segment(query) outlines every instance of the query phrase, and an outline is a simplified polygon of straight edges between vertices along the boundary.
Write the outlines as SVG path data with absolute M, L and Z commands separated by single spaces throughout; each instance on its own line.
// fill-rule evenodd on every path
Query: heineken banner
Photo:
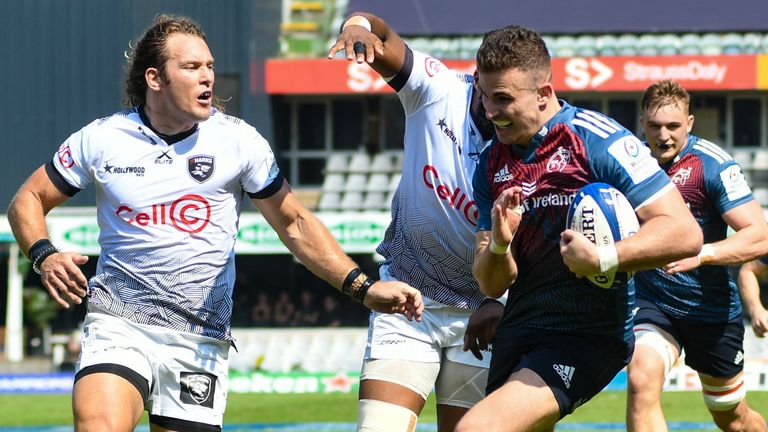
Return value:
M 319 373 L 292 372 L 286 373 L 273 373 L 260 371 L 246 372 L 229 371 L 229 391 L 233 393 L 271 393 L 288 394 L 311 393 L 357 393 L 359 386 L 359 372 Z
M 390 221 L 389 212 L 351 212 L 349 213 L 316 213 L 317 217 L 325 224 L 346 253 L 373 253 L 379 242 L 383 239 L 384 233 Z M 88 255 L 98 255 L 99 251 L 98 241 L 99 229 L 94 211 L 82 214 L 66 212 L 52 213 L 47 219 L 51 240 L 62 250 L 75 251 Z M 275 232 L 261 214 L 250 212 L 242 214 L 235 250 L 237 254 L 269 254 L 288 253 Z M 8 235 L 10 241 L 10 229 Z

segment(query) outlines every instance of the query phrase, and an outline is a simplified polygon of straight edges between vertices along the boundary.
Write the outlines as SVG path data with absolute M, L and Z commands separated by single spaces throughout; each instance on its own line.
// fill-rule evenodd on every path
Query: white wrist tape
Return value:
M 706 264 L 713 261 L 715 256 L 715 252 L 714 247 L 710 244 L 704 244 L 700 252 L 697 256 L 700 264 Z
M 361 26 L 365 28 L 370 32 L 372 28 L 370 21 L 366 18 L 362 16 L 353 16 L 346 20 L 342 27 L 342 31 L 348 27 L 348 26 L 355 25 Z
M 502 246 L 496 243 L 492 236 L 489 248 L 492 253 L 495 254 L 501 255 L 505 255 L 509 252 L 511 247 L 511 243 L 506 246 Z
M 598 257 L 600 268 L 600 272 L 604 273 L 617 270 L 619 264 L 617 251 L 615 245 L 607 245 L 598 247 Z

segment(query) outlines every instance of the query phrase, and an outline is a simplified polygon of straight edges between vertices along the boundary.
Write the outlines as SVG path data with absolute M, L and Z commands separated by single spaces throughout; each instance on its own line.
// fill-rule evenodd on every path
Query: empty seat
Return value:
M 618 39 L 617 44 L 617 48 L 618 55 L 623 56 L 632 56 L 637 55 L 638 51 L 638 45 L 639 41 L 637 36 L 632 34 L 622 34 Z
M 369 155 L 366 153 L 359 152 L 352 155 L 348 165 L 348 171 L 352 173 L 365 173 L 369 172 L 371 161 Z
M 322 189 L 323 192 L 340 192 L 344 190 L 345 182 L 345 175 L 338 173 L 330 173 L 326 174 L 323 182 Z
M 482 41 L 482 37 L 463 37 L 459 39 L 459 58 L 463 60 L 474 60 L 478 49 Z
M 743 53 L 748 54 L 755 54 L 759 52 L 760 48 L 762 35 L 759 33 L 754 32 L 745 33 L 742 37 L 742 49 Z
M 363 206 L 363 192 L 347 192 L 342 196 L 341 203 L 341 210 L 345 211 L 349 211 L 362 210 Z
M 597 36 L 596 42 L 600 56 L 614 56 L 618 55 L 618 39 L 615 35 L 609 34 Z
M 707 33 L 700 39 L 701 53 L 705 55 L 718 55 L 722 54 L 722 40 L 718 34 L 711 33 Z
M 680 54 L 685 55 L 697 55 L 701 53 L 700 39 L 699 35 L 692 33 L 687 33 L 682 35 L 680 39 Z
M 575 44 L 576 46 L 576 40 L 573 36 L 567 35 L 563 35 L 555 38 L 555 52 L 558 57 L 572 57 L 576 55 Z
M 547 47 L 550 57 L 557 57 L 557 54 L 555 49 L 556 45 L 555 36 L 545 35 L 542 38 L 542 39 Z
M 341 194 L 338 192 L 324 192 L 321 196 L 318 205 L 318 209 L 322 211 L 336 211 L 341 209 Z
M 582 57 L 593 57 L 598 55 L 597 42 L 595 37 L 591 35 L 581 35 L 576 38 L 575 47 L 576 55 Z
M 387 153 L 377 153 L 373 158 L 370 169 L 371 172 L 388 173 L 393 171 L 393 163 L 391 155 Z
M 361 192 L 365 191 L 368 181 L 368 176 L 363 173 L 352 173 L 347 176 L 344 187 L 344 191 L 349 192 Z
M 768 34 L 765 34 L 762 38 L 759 50 L 760 53 L 768 53 Z
M 349 160 L 346 154 L 339 153 L 332 153 L 328 158 L 325 171 L 327 173 L 343 173 L 347 172 L 348 168 Z
M 401 173 L 397 173 L 392 175 L 389 182 L 389 190 L 392 191 L 396 190 L 399 184 L 402 175 Z
M 752 163 L 752 169 L 759 170 L 768 170 L 768 150 L 760 149 L 755 150 L 754 157 Z
M 723 38 L 721 42 L 723 54 L 741 54 L 744 50 L 744 38 L 741 34 L 735 33 L 728 33 L 723 36 Z
M 370 192 L 385 192 L 389 190 L 390 175 L 383 173 L 375 173 L 369 177 L 367 186 L 366 190 Z
M 654 34 L 642 34 L 638 39 L 638 54 L 645 56 L 655 56 L 659 54 L 659 37 Z
M 669 33 L 659 35 L 658 40 L 658 54 L 665 56 L 677 55 L 679 50 L 680 41 L 678 35 Z
M 366 210 L 381 210 L 389 208 L 389 203 L 386 199 L 386 191 L 370 191 L 366 193 L 363 203 L 362 208 Z
M 752 158 L 753 152 L 749 150 L 742 149 L 738 149 L 731 152 L 733 159 L 741 166 L 744 171 L 752 169 Z

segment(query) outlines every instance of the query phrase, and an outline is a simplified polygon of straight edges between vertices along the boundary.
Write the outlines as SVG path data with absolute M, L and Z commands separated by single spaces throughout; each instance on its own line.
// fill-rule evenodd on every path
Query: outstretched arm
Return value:
M 666 266 L 667 272 L 671 274 L 681 272 L 688 271 L 701 265 L 724 265 L 739 264 L 753 260 L 768 253 L 768 226 L 760 203 L 756 199 L 735 207 L 721 215 L 723 220 L 734 230 L 734 234 L 721 241 L 704 245 L 700 253 L 696 256 L 670 263 Z
M 382 19 L 372 14 L 364 12 L 354 12 L 345 21 L 336 42 L 330 49 L 328 55 L 329 59 L 334 57 L 338 51 L 345 50 L 347 60 L 354 61 L 358 63 L 366 62 L 384 78 L 390 78 L 397 74 L 403 66 L 405 57 L 405 44 L 396 32 Z M 355 50 L 355 43 L 362 43 L 365 52 Z
M 292 192 L 286 181 L 280 190 L 269 198 L 252 200 L 289 250 L 312 272 L 333 286 L 360 301 L 366 306 L 376 311 L 388 313 L 402 313 L 410 319 L 420 320 L 423 305 L 420 292 L 406 284 L 398 281 L 375 282 L 360 272 L 355 263 L 342 251 L 340 246 L 327 229 L 317 217 L 301 205 Z

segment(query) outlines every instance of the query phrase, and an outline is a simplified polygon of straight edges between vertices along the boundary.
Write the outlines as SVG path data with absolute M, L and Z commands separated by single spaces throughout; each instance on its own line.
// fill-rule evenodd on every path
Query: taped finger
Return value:
M 358 41 L 355 41 L 353 45 L 353 50 L 355 54 L 365 54 L 366 50 L 365 46 L 362 42 Z

